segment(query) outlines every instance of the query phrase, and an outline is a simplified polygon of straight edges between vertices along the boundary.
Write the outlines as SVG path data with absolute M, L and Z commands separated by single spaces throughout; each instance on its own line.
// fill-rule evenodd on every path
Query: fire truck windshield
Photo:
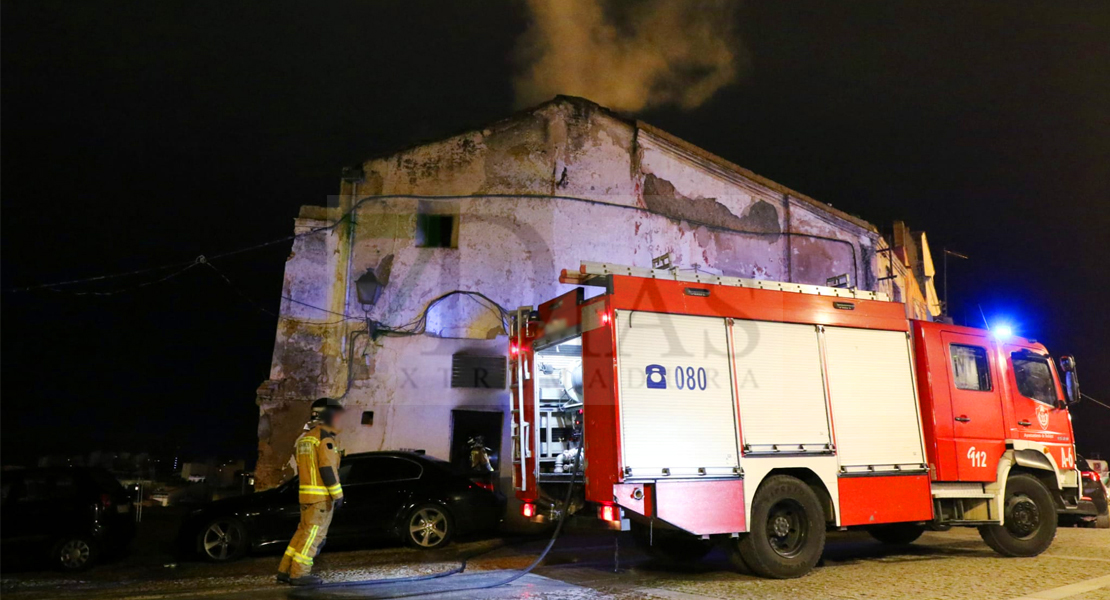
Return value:
M 1050 405 L 1055 405 L 1057 399 L 1056 389 L 1048 362 L 1048 357 L 1021 352 L 1014 352 L 1012 358 L 1015 378 L 1019 391 L 1022 395 Z

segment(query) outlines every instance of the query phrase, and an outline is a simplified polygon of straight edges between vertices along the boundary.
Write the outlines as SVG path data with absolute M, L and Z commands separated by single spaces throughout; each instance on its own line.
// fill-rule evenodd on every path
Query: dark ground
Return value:
M 721 599 L 802 600 L 811 598 L 923 600 L 927 598 L 1001 600 L 1030 596 L 1040 599 L 1104 600 L 1110 597 L 1110 530 L 1061 528 L 1051 549 L 1034 559 L 1004 559 L 984 546 L 973 528 L 926 534 L 910 547 L 881 546 L 862 532 L 830 532 L 822 564 L 811 574 L 799 580 L 773 581 L 738 573 L 720 548 L 701 561 L 680 566 L 653 560 L 636 547 L 629 535 L 575 527 L 565 532 L 535 576 L 493 591 L 469 592 L 448 596 L 457 599 L 508 598 L 579 600 L 586 598 L 694 600 Z M 374 598 L 393 593 L 430 592 L 438 598 L 443 590 L 499 580 L 530 564 L 548 542 L 545 537 L 497 537 L 464 541 L 432 553 L 382 543 L 346 548 L 329 547 L 317 560 L 317 570 L 331 582 L 350 582 L 441 573 L 457 569 L 462 558 L 470 558 L 465 574 L 418 584 L 358 585 L 298 591 L 272 583 L 279 554 L 270 553 L 220 565 L 174 558 L 169 542 L 176 531 L 174 511 L 150 510 L 129 556 L 76 575 L 36 570 L 11 571 L 4 556 L 3 596 L 20 600 L 43 600 L 64 597 L 70 600 L 171 600 L 202 597 L 236 600 Z

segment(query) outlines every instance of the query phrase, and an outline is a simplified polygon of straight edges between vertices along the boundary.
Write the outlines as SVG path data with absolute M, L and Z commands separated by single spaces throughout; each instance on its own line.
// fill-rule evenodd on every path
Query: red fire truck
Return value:
M 514 486 L 525 517 L 562 518 L 571 513 L 593 510 L 614 528 L 628 529 L 652 551 L 671 558 L 701 558 L 715 543 L 724 541 L 736 566 L 770 578 L 804 576 L 820 559 L 827 529 L 865 528 L 882 543 L 912 543 L 926 528 L 977 527 L 988 546 L 1005 556 L 1033 556 L 1048 548 L 1055 534 L 1058 512 L 1077 506 L 1079 485 L 1068 405 L 1079 398 L 1074 359 L 1053 360 L 1041 343 L 967 327 L 906 319 L 904 306 L 872 292 L 585 262 L 577 272 L 564 271 L 560 282 L 580 287 L 536 307 L 523 307 L 514 314 L 511 343 Z

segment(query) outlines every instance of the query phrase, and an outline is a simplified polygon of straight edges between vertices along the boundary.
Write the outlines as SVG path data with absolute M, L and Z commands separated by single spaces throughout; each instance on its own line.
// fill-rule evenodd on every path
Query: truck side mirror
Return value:
M 1065 373 L 1065 385 L 1068 405 L 1078 403 L 1081 397 L 1075 359 L 1071 356 L 1061 356 L 1060 361 L 1061 370 Z

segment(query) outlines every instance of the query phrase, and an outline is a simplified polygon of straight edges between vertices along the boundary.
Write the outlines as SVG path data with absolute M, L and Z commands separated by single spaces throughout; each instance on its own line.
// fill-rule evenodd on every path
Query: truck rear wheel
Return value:
M 868 533 L 875 539 L 883 544 L 894 545 L 907 545 L 919 538 L 924 531 L 924 527 L 914 523 L 894 523 L 874 526 L 868 528 Z
M 784 475 L 769 477 L 760 487 L 753 502 L 748 534 L 729 542 L 729 551 L 739 553 L 738 559 L 756 574 L 764 577 L 780 579 L 801 577 L 809 572 L 819 561 L 824 548 L 826 528 L 824 513 L 816 494 L 799 479 Z
M 986 525 L 978 527 L 980 534 L 987 545 L 1003 556 L 1018 557 L 1031 557 L 1040 554 L 1050 546 L 1056 533 L 1057 525 L 1056 507 L 1049 490 L 1035 477 L 1022 473 L 1009 477 L 1006 484 L 1004 504 L 1004 521 L 1002 525 Z

